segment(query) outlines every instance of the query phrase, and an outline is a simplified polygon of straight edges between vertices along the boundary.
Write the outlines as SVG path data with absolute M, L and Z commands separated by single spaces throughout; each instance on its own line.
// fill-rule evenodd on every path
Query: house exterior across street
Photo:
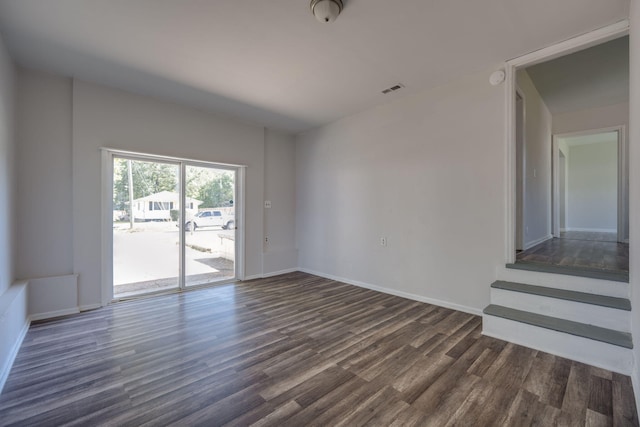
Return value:
M 135 221 L 171 221 L 171 210 L 179 210 L 179 193 L 167 191 L 162 191 L 157 193 L 133 200 L 133 205 L 132 209 L 133 215 Z M 186 209 L 187 216 L 194 215 L 198 212 L 198 207 L 202 201 L 187 197 L 186 200 Z

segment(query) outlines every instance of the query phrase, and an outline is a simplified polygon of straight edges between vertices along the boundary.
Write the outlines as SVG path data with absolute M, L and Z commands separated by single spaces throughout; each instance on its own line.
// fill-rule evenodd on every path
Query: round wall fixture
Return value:
M 342 0 L 312 0 L 310 4 L 311 11 L 319 22 L 324 23 L 329 23 L 334 21 L 338 16 L 341 12 L 343 8 L 343 4 Z
M 493 72 L 490 76 L 489 81 L 491 85 L 496 86 L 503 82 L 505 79 L 505 72 L 502 70 L 498 70 Z

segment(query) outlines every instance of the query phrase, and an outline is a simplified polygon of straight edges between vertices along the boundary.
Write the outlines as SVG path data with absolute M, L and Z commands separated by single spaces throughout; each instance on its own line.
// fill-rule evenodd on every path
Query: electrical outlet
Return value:
M 264 207 L 268 209 L 272 207 L 271 201 L 268 200 L 264 202 Z
M 380 245 L 383 246 L 387 246 L 387 238 L 385 237 L 380 237 Z
M 268 244 L 268 238 L 266 235 L 264 240 L 266 244 L 267 242 Z

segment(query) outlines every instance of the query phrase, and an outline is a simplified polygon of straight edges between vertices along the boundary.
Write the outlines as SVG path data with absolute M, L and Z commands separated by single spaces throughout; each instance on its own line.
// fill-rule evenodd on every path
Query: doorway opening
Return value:
M 517 261 L 547 263 L 560 266 L 598 269 L 616 272 L 628 272 L 627 217 L 625 213 L 625 175 L 621 170 L 625 162 L 622 127 L 566 134 L 554 135 L 553 152 L 554 165 L 553 172 L 554 193 L 553 198 L 553 238 L 518 254 Z
M 110 292 L 111 300 L 118 300 L 152 293 L 183 290 L 192 287 L 232 281 L 238 277 L 239 253 L 236 237 L 237 231 L 236 215 L 239 180 L 237 167 L 127 153 L 109 152 L 109 167 L 111 174 L 109 213 L 113 220 L 110 236 L 111 249 L 109 256 L 111 275 Z
M 575 133 L 554 135 L 553 154 L 557 167 L 553 171 L 554 193 L 554 237 L 593 241 L 628 242 L 628 218 L 626 204 L 626 175 L 625 171 L 626 157 L 624 147 L 624 128 L 603 129 Z
M 521 264 L 549 265 L 554 267 L 538 270 L 568 274 L 602 278 L 610 272 L 628 282 L 628 173 L 626 165 L 629 82 L 628 70 L 629 54 L 628 23 L 619 23 L 507 62 L 508 137 L 510 188 L 508 207 L 507 267 L 537 270 Z

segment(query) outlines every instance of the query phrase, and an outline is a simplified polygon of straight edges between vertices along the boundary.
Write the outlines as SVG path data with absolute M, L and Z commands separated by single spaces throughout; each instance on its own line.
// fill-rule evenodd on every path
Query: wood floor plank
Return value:
M 521 386 L 528 375 L 536 355 L 537 351 L 512 344 L 508 344 L 498 358 L 494 364 L 487 372 L 484 378 L 499 384 L 503 387 L 516 388 L 522 387 Z
M 612 427 L 613 425 L 612 419 L 598 412 L 588 409 L 587 412 L 585 426 L 588 427 Z
M 399 414 L 409 410 L 410 406 L 406 402 L 399 400 L 391 400 L 393 401 L 383 403 L 380 408 L 363 426 L 387 426 L 391 425 Z
M 480 378 L 473 375 L 462 375 L 450 388 L 449 392 L 442 395 L 428 407 L 420 404 L 413 405 L 426 413 L 427 417 L 427 424 L 434 427 L 446 425 L 446 424 L 456 412 L 459 407 L 463 404 L 475 387 Z
M 638 424 L 638 419 L 635 401 L 633 398 L 633 391 L 632 386 L 625 381 L 615 381 L 612 383 L 613 419 L 613 424 L 617 426 L 629 426 Z
M 58 425 L 81 426 L 104 425 L 130 426 L 157 425 L 299 426 L 304 425 L 386 426 L 499 425 L 639 425 L 632 386 L 627 377 L 481 335 L 481 317 L 365 289 L 303 273 L 296 272 L 275 277 L 114 304 L 99 310 L 32 323 L 0 397 L 0 426 L 17 425 L 42 426 Z M 590 255 L 577 252 L 576 258 Z
M 497 387 L 492 384 L 488 385 L 490 391 L 488 396 L 482 400 L 481 406 L 478 407 L 479 411 L 467 411 L 458 418 L 457 422 L 467 425 L 504 425 L 510 408 L 515 398 L 513 391 L 507 388 Z M 546 422 L 543 424 L 553 425 L 553 423 Z M 477 384 L 482 384 L 482 380 Z
M 343 408 L 352 406 L 362 399 L 363 394 L 360 390 L 367 385 L 367 382 L 361 379 L 356 376 L 344 383 L 283 422 L 282 426 L 285 427 L 320 425 L 328 419 L 336 415 L 335 412 L 337 407 Z
M 480 343 L 476 342 L 460 357 L 456 360 L 416 399 L 413 402 L 414 407 L 419 408 L 426 413 L 432 413 L 445 400 L 447 395 L 461 387 L 466 388 L 470 382 L 466 380 L 467 372 L 469 368 L 484 350 Z
M 412 406 L 410 406 L 398 414 L 395 418 L 390 425 L 390 427 L 412 427 L 423 426 L 427 425 L 428 420 L 428 416 L 423 412 L 416 409 Z
M 563 396 L 562 410 L 569 413 L 575 414 L 584 421 L 587 408 L 589 402 L 590 388 L 589 389 L 591 375 L 589 366 L 578 362 L 572 362 L 564 397 Z
M 380 412 L 385 409 L 385 405 L 390 403 L 402 402 L 397 392 L 391 386 L 385 386 L 375 393 L 351 408 L 351 414 L 347 415 L 340 414 L 333 425 L 342 427 L 363 426 Z
M 409 345 L 404 345 L 396 351 L 391 352 L 387 355 L 381 356 L 376 363 L 364 370 L 357 373 L 360 377 L 368 381 L 372 381 L 376 380 L 380 383 L 390 383 L 393 378 L 397 377 L 410 368 L 421 359 L 423 358 L 422 354 L 416 349 Z
M 409 403 L 412 403 L 421 395 L 452 365 L 455 360 L 447 356 L 433 355 L 435 356 L 426 357 L 414 364 L 406 371 L 392 380 L 391 385 L 397 390 L 404 394 L 404 400 Z
M 608 417 L 611 417 L 613 413 L 613 406 L 612 381 L 595 375 L 591 376 L 590 392 L 588 406 L 589 410 L 595 411 Z
M 571 362 L 565 359 L 545 353 L 538 353 L 523 385 L 523 388 L 538 396 L 541 401 L 560 409 L 563 401 L 571 368 Z
M 279 426 L 283 421 L 287 419 L 292 415 L 302 409 L 298 403 L 294 401 L 290 401 L 285 404 L 277 408 L 266 416 L 262 417 L 257 421 L 249 425 L 252 427 L 256 427 Z M 245 424 L 237 424 L 240 425 L 247 425 Z
M 596 235 L 589 236 L 581 235 L 574 237 L 574 233 L 582 232 L 565 232 L 558 238 L 550 239 L 526 250 L 517 253 L 517 260 L 572 267 L 582 267 L 605 270 L 629 272 L 629 243 L 618 243 L 616 237 L 612 238 L 610 236 Z

